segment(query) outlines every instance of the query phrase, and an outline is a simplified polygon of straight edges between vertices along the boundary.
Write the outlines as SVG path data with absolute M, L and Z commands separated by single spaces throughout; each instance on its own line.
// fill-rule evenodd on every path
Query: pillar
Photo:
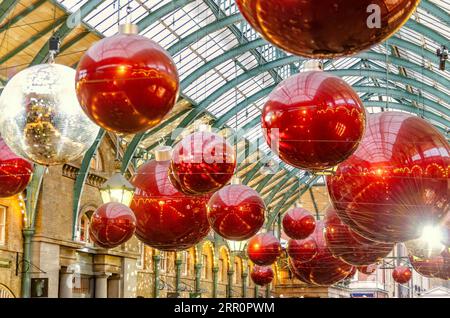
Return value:
M 103 273 L 95 276 L 95 298 L 107 298 L 108 294 L 108 277 L 111 275 L 107 273 Z
M 34 234 L 34 230 L 30 229 L 23 229 L 23 236 L 24 239 L 23 244 L 23 254 L 22 273 L 22 277 L 21 288 L 22 298 L 31 298 L 31 240 Z
M 66 268 L 60 272 L 59 296 L 59 298 L 73 298 L 73 287 L 74 271 L 68 270 Z
M 242 298 L 247 298 L 247 281 L 248 273 L 246 272 L 242 272 L 241 278 L 242 284 Z
M 258 285 L 255 285 L 254 290 L 254 298 L 258 298 L 258 295 L 259 289 Z
M 182 261 L 179 257 L 178 253 L 177 252 L 177 257 L 175 262 L 176 270 L 176 276 L 175 289 L 177 293 L 180 293 L 181 291 L 181 271 Z
M 228 298 L 232 298 L 232 294 L 233 278 L 234 271 L 232 270 L 228 270 L 227 273 L 227 293 L 226 297 Z
M 211 297 L 216 298 L 217 298 L 218 294 L 218 274 L 219 268 L 218 266 L 214 266 L 212 272 L 213 270 L 213 296 Z
M 270 298 L 270 292 L 271 284 L 267 284 L 269 285 L 266 285 L 266 291 L 265 296 L 266 298 Z
M 159 269 L 160 261 L 161 259 L 159 255 L 155 254 L 154 256 L 153 254 L 154 276 L 153 295 L 154 298 L 158 298 L 159 296 Z
M 196 264 L 194 268 L 195 272 L 195 293 L 201 293 L 201 276 L 202 264 Z

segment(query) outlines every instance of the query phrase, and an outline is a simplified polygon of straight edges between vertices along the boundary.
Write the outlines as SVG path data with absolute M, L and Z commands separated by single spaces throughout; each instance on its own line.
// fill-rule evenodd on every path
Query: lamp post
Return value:
M 228 246 L 234 261 L 234 257 L 239 256 L 243 256 L 245 252 L 244 251 L 247 245 L 248 241 L 249 240 L 239 241 L 227 240 L 227 244 Z M 232 298 L 232 278 L 234 273 L 234 269 L 229 269 L 228 273 L 227 299 L 228 298 Z M 234 262 L 230 262 L 230 266 L 235 263 Z

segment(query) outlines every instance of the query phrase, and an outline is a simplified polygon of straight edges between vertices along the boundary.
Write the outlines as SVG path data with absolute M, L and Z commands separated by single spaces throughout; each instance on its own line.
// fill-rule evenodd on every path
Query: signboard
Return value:
M 31 281 L 31 297 L 34 298 L 41 298 L 48 297 L 48 278 L 32 278 Z

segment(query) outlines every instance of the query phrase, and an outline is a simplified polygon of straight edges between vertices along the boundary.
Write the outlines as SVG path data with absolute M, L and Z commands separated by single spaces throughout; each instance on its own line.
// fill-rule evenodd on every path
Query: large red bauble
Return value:
M 33 171 L 33 165 L 28 161 L 14 154 L 2 139 L 0 137 L 0 197 L 9 197 L 20 193 L 24 191 L 31 179 Z
M 310 71 L 295 75 L 281 82 L 270 95 L 262 111 L 262 126 L 265 138 L 270 147 L 275 150 L 280 158 L 285 162 L 297 168 L 316 171 L 331 168 L 348 158 L 356 150 L 363 135 L 365 124 L 365 110 L 359 96 L 344 80 L 321 71 Z
M 102 205 L 92 215 L 89 229 L 90 237 L 94 243 L 103 248 L 114 248 L 128 241 L 134 234 L 136 227 L 136 220 L 135 216 L 130 208 L 120 203 L 115 202 L 111 202 Z
M 402 242 L 418 238 L 421 234 L 424 226 L 437 224 L 450 211 L 450 198 L 448 190 L 450 186 L 450 146 L 443 136 L 430 124 L 420 118 L 405 113 L 395 112 L 384 112 L 369 116 L 367 130 L 358 150 L 347 160 L 339 165 L 335 175 L 327 177 L 328 192 L 341 220 L 361 235 L 372 240 L 383 242 Z
M 281 245 L 279 241 L 273 234 L 269 233 L 260 233 L 255 236 L 249 240 L 247 247 L 247 254 L 250 260 L 254 263 L 261 266 L 267 266 L 273 264 L 280 255 L 281 253 Z
M 161 161 L 151 160 L 140 167 L 137 173 L 131 181 L 136 188 L 134 196 L 131 204 L 131 208 L 135 213 L 137 220 L 136 236 L 144 243 L 159 250 L 170 251 L 184 250 L 193 246 L 199 242 L 209 233 L 210 229 L 207 218 L 207 213 L 206 204 L 209 197 L 203 196 L 198 196 L 194 197 L 185 195 L 176 190 L 169 181 L 168 172 L 170 160 Z
M 301 240 L 306 238 L 314 232 L 315 226 L 315 219 L 311 213 L 305 209 L 298 207 L 296 207 L 287 212 L 284 216 L 282 221 L 283 229 L 287 236 L 292 239 L 297 240 Z
M 335 58 L 355 54 L 387 39 L 399 29 L 409 18 L 421 0 L 286 0 L 235 0 L 241 12 L 250 25 L 268 41 L 274 45 L 293 54 L 313 58 Z
M 178 97 L 179 87 L 179 80 L 176 66 L 166 51 L 156 43 L 143 36 L 131 34 L 118 34 L 103 39 L 95 44 L 87 51 L 78 64 L 76 75 L 76 90 L 80 105 L 89 118 L 102 128 L 118 133 L 131 134 L 145 131 L 159 124 L 162 120 L 172 109 Z
M 430 258 L 419 258 L 413 255 L 409 255 L 410 262 L 413 268 L 420 274 L 426 277 L 431 278 L 437 278 L 445 280 L 450 280 L 450 249 L 448 248 L 438 256 Z
M 334 256 L 340 258 L 345 262 L 356 266 L 369 265 L 377 262 L 381 260 L 385 257 L 392 251 L 394 244 L 390 243 L 371 242 L 366 240 L 362 237 L 353 231 L 341 221 L 333 208 L 329 208 L 326 213 L 324 222 L 325 226 L 325 233 L 324 233 L 327 245 Z
M 296 261 L 301 262 L 307 262 L 311 260 L 316 256 L 318 252 L 318 248 L 315 240 L 312 236 L 302 240 L 295 240 L 291 239 L 288 241 L 288 245 L 287 252 L 290 258 Z
M 366 275 L 371 275 L 376 272 L 377 268 L 377 266 L 376 264 L 372 264 L 370 265 L 358 266 L 358 271 Z
M 410 281 L 410 280 L 412 277 L 412 271 L 408 268 L 410 267 L 403 266 L 399 266 L 395 268 L 392 274 L 394 281 L 400 284 L 405 284 Z
M 233 147 L 220 136 L 211 132 L 200 131 L 187 136 L 176 145 L 173 152 L 170 168 L 170 178 L 175 188 L 184 193 L 190 195 L 198 195 L 212 193 L 218 190 L 227 184 L 233 176 L 236 166 L 236 157 Z
M 323 222 L 317 222 L 315 231 L 311 237 L 315 240 L 318 250 L 317 255 L 311 260 L 307 262 L 300 262 L 290 258 L 289 263 L 291 270 L 298 279 L 308 284 L 322 286 L 330 286 L 346 278 L 353 270 L 353 266 L 348 264 L 333 256 L 326 245 L 323 235 L 324 227 Z
M 253 267 L 250 275 L 252 280 L 256 285 L 263 286 L 270 284 L 273 280 L 274 276 L 274 272 L 270 266 L 261 266 L 255 265 Z
M 265 203 L 258 193 L 250 187 L 240 184 L 231 184 L 214 193 L 208 203 L 208 219 L 213 230 L 221 236 L 229 240 L 242 241 L 250 238 L 258 232 L 264 224 L 265 218 Z

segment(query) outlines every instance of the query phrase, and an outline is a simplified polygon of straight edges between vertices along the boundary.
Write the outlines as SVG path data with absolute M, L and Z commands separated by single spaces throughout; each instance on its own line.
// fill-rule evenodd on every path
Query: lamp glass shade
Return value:
M 115 173 L 110 179 L 108 179 L 105 183 L 100 189 L 100 193 L 102 198 L 103 203 L 115 202 L 123 204 L 123 205 L 130 206 L 133 196 L 135 188 L 119 173 Z

